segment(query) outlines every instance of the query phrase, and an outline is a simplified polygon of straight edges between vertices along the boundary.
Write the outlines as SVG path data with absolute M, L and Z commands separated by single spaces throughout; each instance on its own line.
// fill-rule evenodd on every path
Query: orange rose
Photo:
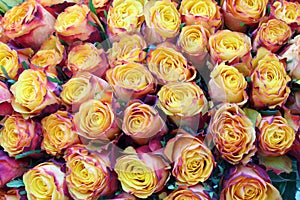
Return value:
M 6 77 L 5 72 L 4 73 L 2 69 L 0 69 L 0 77 L 8 78 L 16 80 L 20 70 L 22 69 L 22 65 L 19 63 L 18 52 L 10 48 L 7 44 L 0 42 L 0 66 L 2 66 L 7 73 L 8 77 Z
M 195 185 L 197 186 L 189 187 L 181 186 L 177 189 L 172 191 L 164 200 L 179 200 L 183 199 L 196 200 L 211 200 L 211 198 L 205 193 L 204 188 L 202 185 Z

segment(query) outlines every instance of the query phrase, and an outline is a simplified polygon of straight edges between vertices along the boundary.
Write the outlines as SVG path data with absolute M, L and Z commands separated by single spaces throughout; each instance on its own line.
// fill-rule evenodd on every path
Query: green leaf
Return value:
M 242 22 L 240 22 L 239 24 L 240 26 L 244 26 L 246 25 Z
M 160 141 L 162 146 L 164 147 L 166 145 L 166 141 Z
M 277 175 L 283 173 L 283 172 L 287 173 L 291 173 L 293 170 L 292 165 L 292 161 L 289 157 L 285 155 L 281 156 L 266 156 L 258 155 L 259 162 L 266 167 L 267 170 L 270 170 L 276 173 Z
M 180 30 L 182 30 L 182 29 L 186 24 L 185 23 L 181 23 L 180 26 Z
M 6 186 L 10 188 L 15 188 L 24 187 L 24 183 L 22 179 L 15 179 L 17 180 L 13 180 L 7 183 Z
M 270 3 L 267 7 L 267 9 L 266 14 L 269 15 L 270 13 L 270 9 L 271 11 Z
M 89 0 L 89 7 L 92 12 L 97 15 L 96 9 L 95 8 L 93 4 L 93 0 Z
M 29 68 L 28 64 L 24 61 L 21 63 L 24 69 L 25 70 L 29 69 Z
M 29 156 L 29 155 L 42 152 L 42 150 L 33 150 L 19 154 L 15 156 L 15 159 L 19 159 Z
M 292 60 L 288 60 L 287 59 L 286 64 L 288 64 L 292 62 L 294 61 Z
M 59 83 L 57 84 L 62 85 L 63 83 L 63 82 L 56 78 L 55 78 L 48 76 L 47 75 L 47 79 L 52 82 L 55 83 Z
M 6 78 L 6 79 L 10 79 L 10 78 L 4 66 L 0 66 L 1 68 L 1 70 Z
M 167 187 L 167 188 L 171 190 L 175 190 L 178 189 L 178 186 L 175 182 L 174 185 L 172 184 Z
M 259 123 L 261 120 L 261 114 L 257 111 L 253 109 L 248 108 L 244 108 L 243 110 L 248 118 L 249 118 L 253 125 L 254 128 L 258 122 Z
M 106 10 L 103 11 L 103 12 L 106 19 L 107 19 L 108 14 Z
M 264 110 L 259 110 L 260 113 L 264 116 L 272 116 L 278 113 L 278 110 L 276 109 L 268 109 Z
M 59 39 L 60 43 L 65 46 L 68 46 L 67 42 L 63 41 L 65 40 Z
M 26 190 L 21 191 L 18 193 L 21 195 L 25 195 L 26 193 L 27 195 Z
M 13 84 L 17 81 L 10 79 L 6 81 L 9 82 L 7 83 Z
M 251 77 L 247 76 L 246 79 L 246 80 L 249 84 L 251 81 Z

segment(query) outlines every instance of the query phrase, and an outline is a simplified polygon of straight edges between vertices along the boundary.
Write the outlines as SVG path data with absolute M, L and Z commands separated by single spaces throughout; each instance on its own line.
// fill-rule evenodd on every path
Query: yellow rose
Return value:
M 179 34 L 181 21 L 180 14 L 176 8 L 177 5 L 169 0 L 158 0 L 160 1 L 150 0 L 145 6 L 144 13 L 145 11 L 145 21 L 146 23 L 143 32 L 147 42 L 152 43 L 160 43 L 167 39 L 173 39 Z
M 135 101 L 126 107 L 124 114 L 122 125 L 122 129 L 124 133 L 132 138 L 136 143 L 141 145 L 146 144 L 149 140 L 158 135 L 164 135 L 167 131 L 167 127 L 165 123 L 159 114 L 157 110 L 151 106 L 145 104 L 140 101 Z
M 191 200 L 211 200 L 211 198 L 205 193 L 204 188 L 202 185 L 198 185 L 191 187 L 181 186 L 180 185 L 178 189 L 172 191 L 168 196 L 163 199 L 164 200 L 182 200 L 186 199 Z
M 190 25 L 183 27 L 181 32 L 177 41 L 177 45 L 181 48 L 181 50 L 185 55 L 188 59 L 190 61 L 195 65 L 200 65 L 204 62 L 208 52 L 208 47 L 207 49 L 208 43 L 209 34 L 208 31 L 201 25 Z
M 147 44 L 144 39 L 140 34 L 133 34 L 131 35 L 127 34 L 123 34 L 118 41 L 117 41 L 112 44 L 112 49 L 111 47 L 108 51 L 108 59 L 111 66 L 114 67 L 114 66 L 130 62 L 138 62 L 142 63 L 144 60 L 146 56 L 146 51 L 145 53 L 144 49 L 147 48 Z
M 282 106 L 286 101 L 291 91 L 287 84 L 291 79 L 287 74 L 285 70 L 284 64 L 276 57 L 276 55 L 270 52 L 263 48 L 259 48 L 257 53 L 257 57 L 252 60 L 252 65 L 254 69 L 251 75 L 252 88 L 251 93 L 251 98 L 255 108 L 261 108 L 267 107 L 271 108 L 275 108 L 277 106 Z
M 59 38 L 68 43 L 71 43 L 78 40 L 82 41 L 86 41 L 88 40 L 92 42 L 99 41 L 100 39 L 100 34 L 96 27 L 90 24 L 90 22 L 97 24 L 99 22 L 86 5 L 82 4 L 75 4 L 75 5 L 68 7 L 62 12 L 58 16 L 54 27 L 57 34 Z
M 183 21 L 188 25 L 196 24 L 200 24 L 207 28 L 211 32 L 209 33 L 213 33 L 222 26 L 222 16 L 220 11 L 220 7 L 217 4 L 215 0 L 182 0 L 181 3 L 179 11 L 183 17 Z
M 67 149 L 64 158 L 66 162 L 66 181 L 69 192 L 72 197 L 77 200 L 92 200 L 97 199 L 101 196 L 110 195 L 117 190 L 117 180 L 115 176 L 110 169 L 111 165 L 108 159 L 101 154 L 94 152 L 90 151 L 83 145 L 76 145 Z
M 168 141 L 164 150 L 164 153 L 169 160 L 174 164 L 172 174 L 176 179 L 178 183 L 183 185 L 192 186 L 205 181 L 209 178 L 213 170 L 215 164 L 213 155 L 209 148 L 202 141 L 197 138 L 192 136 L 186 132 L 182 131 L 182 133 L 177 134 L 175 137 Z
M 67 107 L 71 108 L 70 112 L 76 112 L 81 104 L 90 99 L 96 98 L 104 102 L 112 103 L 113 94 L 112 90 L 110 86 L 106 81 L 87 72 L 81 72 L 83 73 L 78 73 L 70 79 L 63 85 L 62 86 L 62 91 L 60 94 L 63 103 L 67 105 Z
M 217 102 L 221 102 L 236 103 L 239 105 L 243 105 L 247 102 L 248 98 L 247 91 L 246 93 L 247 83 L 244 77 L 235 67 L 227 65 L 223 63 L 220 63 L 222 64 L 216 66 L 213 70 L 210 75 L 211 78 L 208 85 L 209 87 L 210 95 L 213 100 Z
M 279 192 L 271 183 L 270 179 L 265 171 L 258 166 L 246 166 L 240 165 L 230 170 L 230 175 L 228 175 L 223 184 L 223 188 L 220 196 L 220 200 L 235 200 L 239 199 L 248 200 L 283 200 Z
M 236 67 L 241 73 L 246 76 L 250 74 L 251 68 L 251 39 L 245 34 L 238 32 L 227 30 L 221 30 L 210 36 L 209 41 L 210 54 L 213 65 L 218 64 L 224 61 L 229 65 Z
M 159 82 L 159 84 L 165 84 L 171 82 L 188 82 L 194 80 L 196 77 L 197 70 L 193 66 L 189 64 L 186 58 L 181 54 L 179 50 L 177 50 L 175 46 L 169 43 L 163 43 L 158 45 L 155 50 L 150 51 L 147 59 L 147 63 L 148 67 L 151 72 Z
M 10 79 L 17 79 L 18 72 L 22 67 L 19 62 L 18 57 L 18 53 L 14 50 L 11 49 L 8 45 L 1 42 L 0 43 L 0 66 L 4 66 L 3 67 L 7 73 Z M 7 78 L 4 73 L 3 70 L 0 69 L 0 76 L 3 77 Z
M 108 12 L 107 21 L 109 34 L 116 35 L 120 35 L 123 33 L 128 33 L 139 32 L 141 26 L 144 21 L 144 5 L 146 4 L 147 0 L 114 0 L 111 7 L 109 8 Z
M 54 199 L 65 200 L 70 199 L 64 194 L 66 193 L 64 185 L 65 185 L 65 174 L 62 170 L 61 167 L 51 162 L 44 162 L 28 170 L 23 176 L 23 180 L 27 194 L 27 198 L 30 200 L 41 199 Z
M 47 153 L 54 156 L 61 154 L 63 154 L 65 149 L 75 144 L 80 142 L 79 138 L 75 129 L 75 126 L 73 120 L 73 116 L 68 113 L 69 112 L 63 111 L 57 111 L 57 112 L 50 115 L 42 119 L 41 124 L 42 124 L 43 132 L 43 139 L 41 147 L 42 149 L 46 150 Z
M 105 75 L 105 73 L 109 66 L 107 62 L 107 57 L 106 59 L 105 51 L 102 49 L 97 49 L 93 44 L 89 43 L 83 43 L 85 44 L 80 44 L 72 48 L 68 55 L 67 66 L 67 68 L 73 72 L 73 74 L 75 74 L 79 71 L 84 71 L 89 72 L 99 77 L 101 77 Z
M 18 115 L 12 115 L 7 118 L 6 119 L 0 132 L 0 145 L 3 147 L 4 151 L 8 152 L 9 156 L 14 157 L 19 154 L 24 153 L 28 151 L 34 150 L 40 147 L 41 139 L 42 139 L 41 135 L 41 131 L 38 125 L 32 120 L 31 119 L 25 120 L 22 116 Z
M 122 100 L 127 101 L 131 99 L 140 98 L 144 97 L 146 95 L 155 91 L 156 81 L 146 67 L 141 64 L 132 62 L 134 63 L 123 64 L 125 65 L 119 65 L 115 67 L 108 70 L 106 74 L 106 79 L 113 89 L 117 97 Z
M 249 162 L 256 151 L 255 140 L 256 142 L 256 136 L 254 127 L 252 123 L 249 118 L 245 115 L 244 111 L 236 104 L 231 104 L 227 103 L 220 106 L 217 110 L 210 122 L 209 129 L 209 133 L 212 134 L 213 141 L 221 155 L 225 160 L 234 165 L 241 163 L 245 164 Z
M 29 47 L 33 49 L 37 50 L 41 45 L 49 36 L 54 30 L 55 19 L 47 10 L 43 8 L 40 4 L 33 0 L 30 0 L 14 7 L 6 12 L 2 20 L 2 24 L 4 29 L 4 33 L 10 38 L 14 40 L 20 44 L 25 47 Z
M 283 21 L 276 19 L 271 19 L 266 22 L 261 24 L 261 25 L 258 29 L 255 37 L 253 43 L 253 48 L 256 49 L 262 46 L 266 48 L 272 52 L 276 52 L 289 40 L 292 35 L 292 32 L 290 27 Z
M 159 191 L 163 189 L 165 185 L 169 178 L 169 172 L 170 166 L 163 160 L 161 156 L 152 154 L 144 153 L 138 155 L 135 150 L 131 147 L 127 147 L 124 151 L 124 155 L 120 156 L 116 161 L 115 167 L 114 169 L 118 176 L 118 180 L 121 182 L 122 188 L 124 191 L 134 195 L 139 198 L 145 199 L 154 193 Z
M 291 147 L 294 141 L 295 137 L 295 133 L 294 129 L 289 126 L 287 122 L 287 120 L 280 116 L 270 116 L 268 117 L 263 117 L 258 127 L 259 131 L 258 136 L 258 148 L 259 146 L 258 152 L 263 155 L 266 156 L 280 156 L 285 154 Z
M 206 98 L 201 88 L 194 82 L 187 82 L 185 83 L 170 83 L 162 86 L 157 95 L 158 97 L 158 101 L 157 106 L 168 116 L 175 122 L 177 126 L 186 125 L 193 127 L 198 129 L 198 122 L 200 122 L 202 117 L 208 110 L 208 103 Z
M 264 17 L 266 13 L 267 8 L 268 0 L 250 0 L 246 1 L 232 0 L 223 0 L 222 8 L 224 12 L 225 25 L 230 29 L 236 31 L 240 31 L 245 32 L 247 28 L 247 24 L 249 26 L 253 26 L 257 24 L 258 24 L 262 17 Z
M 116 117 L 112 107 L 109 103 L 104 102 L 94 99 L 92 99 L 85 102 L 80 105 L 79 110 L 74 117 L 74 121 L 75 125 L 78 130 L 78 134 L 85 138 L 90 139 L 98 139 L 102 140 L 113 139 L 119 132 L 119 128 L 117 124 Z
M 54 92 L 55 88 L 53 88 L 53 83 L 48 80 L 46 74 L 38 70 L 28 69 L 22 72 L 19 77 L 17 82 L 12 85 L 10 89 L 13 95 L 12 104 L 15 111 L 21 113 L 25 119 L 26 118 L 32 117 L 40 114 L 43 109 L 50 105 L 57 104 L 59 103 L 59 99 Z

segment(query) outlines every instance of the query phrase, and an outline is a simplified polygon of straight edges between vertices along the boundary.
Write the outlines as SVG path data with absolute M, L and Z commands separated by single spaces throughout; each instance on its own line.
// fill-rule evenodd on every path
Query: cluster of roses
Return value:
M 300 5 L 297 1 L 249 0 L 224 0 L 218 3 L 213 0 L 152 1 L 144 0 L 28 0 L 8 10 L 0 20 L 0 113 L 2 117 L 0 135 L 0 199 L 92 199 L 202 199 L 241 199 L 278 200 L 282 198 L 277 188 L 273 186 L 266 170 L 272 170 L 278 174 L 292 172 L 292 157 L 300 162 L 300 139 L 299 135 L 300 115 L 300 40 Z M 211 185 L 211 178 L 217 170 L 220 175 L 216 185 Z M 219 167 L 225 161 L 227 168 Z

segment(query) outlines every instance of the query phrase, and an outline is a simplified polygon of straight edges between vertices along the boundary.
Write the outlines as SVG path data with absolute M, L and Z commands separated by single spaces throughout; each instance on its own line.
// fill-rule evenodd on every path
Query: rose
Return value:
M 234 165 L 241 163 L 245 164 L 249 162 L 256 151 L 255 143 L 256 137 L 254 126 L 250 120 L 245 114 L 243 110 L 236 104 L 225 103 L 218 108 L 215 113 L 210 122 L 208 130 L 212 137 L 213 141 L 221 156 L 223 158 L 228 162 Z
M 113 94 L 112 90 L 110 86 L 106 81 L 87 72 L 81 72 L 79 73 L 78 73 L 70 79 L 63 85 L 62 86 L 62 91 L 60 95 L 61 98 L 64 104 L 71 108 L 70 112 L 74 112 L 78 111 L 80 105 L 84 102 L 90 99 L 96 98 L 104 102 L 112 103 Z
M 9 156 L 14 157 L 19 154 L 23 153 L 40 148 L 41 140 L 42 140 L 41 135 L 41 131 L 39 126 L 37 123 L 30 119 L 25 120 L 22 116 L 15 114 L 17 115 L 12 115 L 7 118 L 6 119 L 3 125 L 3 128 L 0 133 L 0 144 L 9 155 Z
M 4 33 L 10 38 L 19 43 L 23 46 L 32 48 L 37 50 L 41 45 L 49 36 L 54 30 L 55 18 L 37 2 L 32 0 L 24 2 L 21 4 L 14 7 L 6 12 L 2 20 L 2 24 L 4 29 Z
M 42 149 L 46 150 L 47 153 L 54 156 L 61 154 L 63 154 L 64 150 L 73 145 L 80 142 L 79 138 L 77 134 L 73 120 L 73 116 L 68 113 L 69 112 L 63 111 L 57 111 L 57 112 L 50 115 L 42 119 L 41 124 L 42 122 L 43 134 L 43 139 L 41 147 Z
M 18 53 L 14 50 L 11 49 L 7 44 L 0 42 L 0 66 L 4 66 L 3 67 L 5 71 L 4 72 L 1 68 L 0 72 L 0 76 L 3 77 L 13 79 L 15 79 L 16 81 L 18 73 L 22 66 L 20 64 L 18 60 Z M 5 72 L 7 72 L 8 77 L 5 76 Z
M 117 125 L 116 117 L 114 111 L 112 107 L 109 103 L 94 99 L 90 99 L 80 105 L 79 110 L 74 117 L 74 121 L 75 125 L 78 130 L 78 134 L 85 138 L 90 139 L 98 139 L 102 140 L 113 139 L 119 132 L 119 128 Z
M 96 17 L 85 4 L 76 4 L 65 9 L 64 12 L 60 13 L 57 17 L 54 28 L 59 38 L 68 43 L 71 43 L 75 41 L 89 41 L 94 42 L 100 40 L 100 35 L 98 29 L 93 25 L 91 23 L 97 24 L 101 23 L 96 19 Z
M 114 35 L 120 35 L 123 33 L 130 33 L 139 32 L 141 26 L 144 21 L 144 6 L 147 1 L 148 0 L 129 0 L 125 1 L 121 0 L 114 0 L 108 11 L 107 20 L 108 29 L 108 33 Z M 126 12 L 126 15 L 122 14 Z
M 108 70 L 106 74 L 106 79 L 113 89 L 117 97 L 118 98 L 125 101 L 136 98 L 142 98 L 147 94 L 151 93 L 155 91 L 156 81 L 152 75 L 148 70 L 148 69 L 141 64 L 132 62 L 133 63 L 129 63 L 117 66 Z
M 261 18 L 265 16 L 268 2 L 268 0 L 254 0 L 248 1 L 228 0 L 224 0 L 223 3 L 222 8 L 224 12 L 224 17 L 226 26 L 231 30 L 245 32 L 248 26 L 252 27 L 253 26 L 257 24 L 258 24 L 261 19 Z
M 247 85 L 247 83 L 244 77 L 235 67 L 227 65 L 223 63 L 221 63 L 214 68 L 210 75 L 211 78 L 208 85 L 211 98 L 215 101 L 220 102 L 237 103 L 238 105 L 242 105 L 246 103 L 248 99 L 248 96 L 246 91 Z
M 270 200 L 268 199 L 277 200 L 283 200 L 279 192 L 271 183 L 270 179 L 264 170 L 257 166 L 256 165 L 252 166 L 246 166 L 240 165 L 235 167 L 229 171 L 229 175 L 225 180 L 223 184 L 224 186 L 220 196 L 220 200 L 233 200 L 237 199 L 254 200 Z
M 111 165 L 108 158 L 107 158 L 101 154 L 89 150 L 83 145 L 75 145 L 67 149 L 64 158 L 66 162 L 66 180 L 67 186 L 71 196 L 75 199 L 82 200 L 86 200 L 97 199 L 101 196 L 110 195 L 117 190 L 117 180 L 115 176 L 110 169 Z
M 139 198 L 145 199 L 154 193 L 159 191 L 163 189 L 165 184 L 169 178 L 169 171 L 170 166 L 163 160 L 161 156 L 148 153 L 144 153 L 138 154 L 132 147 L 128 147 L 124 150 L 124 154 L 117 158 L 116 163 L 114 169 L 118 176 L 118 179 L 121 183 L 122 188 L 124 191 L 134 195 Z
M 210 200 L 211 198 L 205 193 L 204 188 L 202 185 L 198 185 L 191 187 L 181 186 L 180 185 L 178 189 L 172 191 L 164 200 L 178 200 L 182 199 L 199 200 Z
M 203 0 L 199 1 L 195 0 L 182 0 L 181 3 L 179 11 L 181 14 L 184 22 L 188 25 L 196 24 L 200 24 L 204 26 L 205 27 L 207 27 L 211 34 L 212 33 L 213 33 L 222 26 L 222 16 L 220 11 L 220 7 L 217 4 L 215 0 Z
M 170 83 L 165 85 L 161 87 L 157 94 L 158 98 L 157 106 L 168 116 L 174 121 L 177 126 L 186 125 L 193 129 L 198 129 L 198 122 L 200 122 L 203 115 L 207 113 L 208 109 L 208 103 L 206 98 L 201 88 L 194 82 L 187 82 L 183 83 Z
M 5 83 L 4 83 L 0 81 L 0 116 L 2 116 L 10 114 L 13 112 L 12 106 L 11 105 L 12 97 L 11 93 L 10 93 L 8 88 Z
M 22 199 L 20 194 L 19 193 L 19 189 L 14 188 L 12 189 L 11 189 L 7 191 L 3 190 L 4 191 L 0 190 L 0 194 L 1 200 L 18 200 Z
M 196 76 L 196 70 L 193 66 L 189 64 L 187 60 L 180 52 L 175 46 L 169 43 L 162 43 L 156 47 L 156 49 L 150 51 L 147 60 L 148 67 L 152 74 L 156 77 L 160 84 L 165 84 L 169 82 L 188 82 L 194 80 Z
M 65 200 L 69 199 L 66 194 L 65 174 L 62 170 L 61 166 L 58 165 L 51 162 L 44 162 L 28 170 L 23 176 L 23 180 L 27 194 L 27 197 L 29 200 L 34 199 L 45 198 L 49 198 Z
M 28 164 L 27 162 L 19 160 L 17 160 L 8 156 L 4 151 L 0 150 L 0 172 L 1 170 L 0 177 L 0 188 L 2 188 L 10 181 L 17 177 L 21 176 L 26 170 L 26 168 Z
M 114 66 L 130 62 L 143 62 L 146 56 L 146 51 L 145 53 L 144 49 L 147 48 L 147 44 L 144 39 L 140 34 L 123 34 L 119 39 L 119 40 L 113 43 L 111 48 L 108 51 L 108 59 L 111 66 L 114 67 Z
M 12 106 L 15 111 L 21 113 L 25 119 L 35 116 L 40 114 L 43 109 L 50 105 L 59 103 L 59 99 L 57 97 L 54 92 L 55 88 L 53 83 L 48 81 L 46 74 L 38 70 L 29 69 L 22 72 L 19 77 L 18 81 L 12 85 L 10 89 L 14 96 L 12 100 Z
M 143 31 L 146 41 L 150 43 L 160 43 L 168 39 L 170 40 L 174 38 L 179 34 L 181 21 L 180 14 L 176 8 L 177 5 L 169 0 L 161 0 L 157 1 L 151 0 L 145 6 L 144 12 L 145 18 L 145 25 Z
M 252 60 L 252 65 L 254 69 L 251 75 L 252 88 L 251 93 L 251 98 L 253 103 L 256 108 L 261 108 L 266 107 L 273 108 L 277 106 L 282 106 L 286 101 L 290 93 L 290 88 L 286 85 L 291 79 L 287 74 L 285 70 L 284 64 L 276 57 L 276 55 L 270 52 L 263 48 L 259 48 L 257 53 L 257 57 Z
M 125 110 L 122 125 L 122 129 L 124 133 L 132 138 L 137 144 L 143 145 L 147 143 L 151 139 L 157 135 L 161 135 L 167 132 L 167 127 L 165 123 L 157 111 L 153 107 L 143 103 L 140 101 L 135 101 L 128 105 Z
M 209 44 L 211 60 L 213 65 L 218 64 L 224 61 L 229 65 L 236 67 L 242 74 L 246 76 L 250 74 L 251 68 L 251 42 L 250 38 L 246 35 L 242 33 L 228 30 L 220 30 L 214 34 L 209 37 Z
M 258 147 L 259 147 L 258 151 L 261 155 L 268 156 L 280 156 L 285 154 L 291 147 L 295 138 L 295 132 L 292 127 L 288 126 L 287 120 L 280 116 L 269 116 L 267 117 L 263 117 L 258 127 L 259 131 L 258 136 Z
M 182 28 L 179 37 L 177 41 L 177 44 L 188 59 L 189 60 L 195 65 L 200 65 L 203 63 L 208 51 L 208 40 L 209 34 L 207 30 L 203 26 L 199 25 L 190 25 Z
M 109 10 L 110 3 L 113 1 L 109 0 L 92 0 L 93 5 L 96 10 L 96 12 L 99 17 L 104 19 L 104 17 L 106 17 L 104 13 L 105 11 Z M 87 5 L 89 5 L 89 1 L 91 0 L 84 0 L 84 3 Z
M 289 26 L 283 21 L 276 19 L 271 19 L 266 22 L 261 24 L 262 25 L 258 28 L 255 38 L 254 36 L 253 46 L 254 50 L 261 46 L 266 48 L 272 52 L 276 52 L 289 40 L 292 35 L 292 32 Z
M 106 59 L 105 51 L 102 49 L 97 49 L 93 44 L 89 43 L 85 43 L 76 46 L 72 48 L 68 55 L 67 66 L 67 68 L 73 72 L 73 74 L 75 74 L 79 71 L 86 71 L 91 73 L 97 76 L 101 77 L 105 75 L 105 73 L 109 66 L 107 62 L 107 57 Z

